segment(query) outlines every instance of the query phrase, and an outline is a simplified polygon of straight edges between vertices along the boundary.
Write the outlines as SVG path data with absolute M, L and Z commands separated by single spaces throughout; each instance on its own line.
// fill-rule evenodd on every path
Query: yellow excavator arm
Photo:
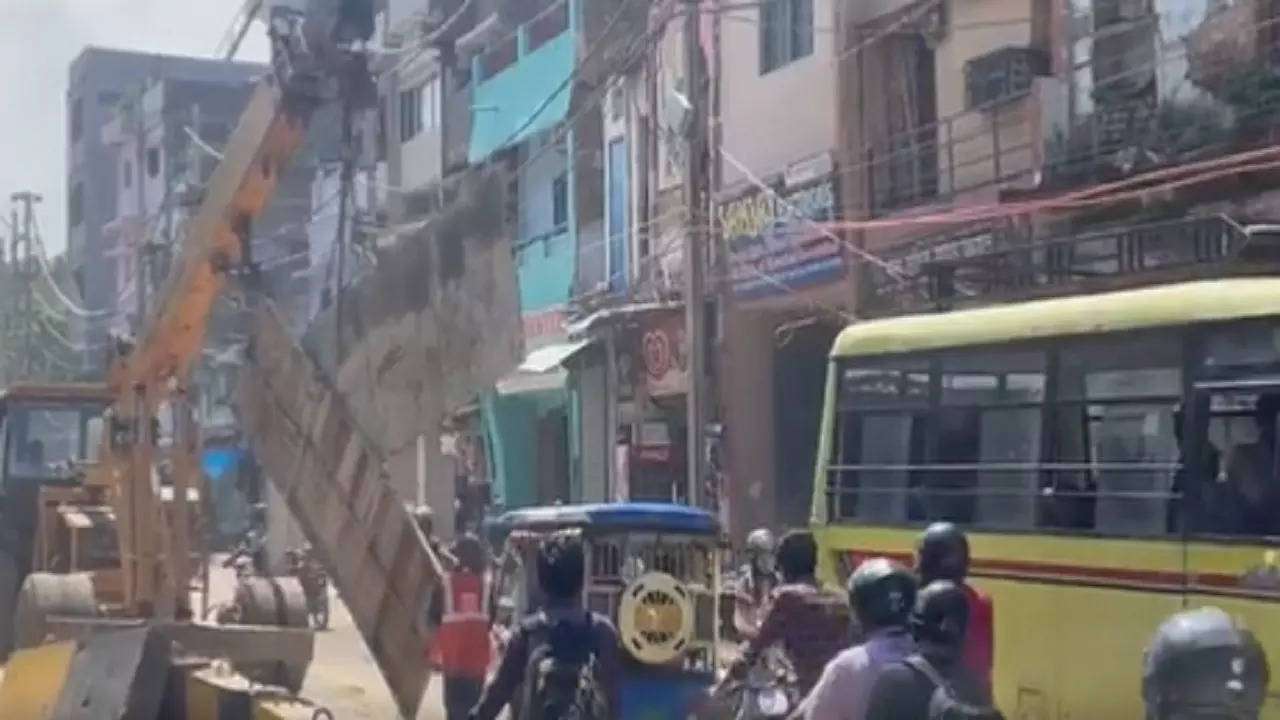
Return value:
M 184 614 L 190 577 L 188 503 L 178 500 L 167 513 L 160 498 L 157 467 L 158 412 L 163 406 L 176 417 L 170 477 L 173 499 L 186 499 L 195 474 L 198 439 L 192 408 L 184 391 L 193 363 L 200 357 L 209 318 L 229 276 L 247 266 L 253 224 L 271 202 L 280 173 L 304 140 L 314 109 L 348 91 L 353 78 L 369 82 L 363 53 L 342 42 L 339 7 L 353 4 L 345 0 L 311 0 L 307 12 L 280 6 L 268 11 L 273 54 L 271 69 L 258 83 L 207 184 L 175 261 L 135 342 L 116 340 L 106 378 L 114 394 L 94 479 L 109 489 L 118 522 L 125 612 L 164 617 Z

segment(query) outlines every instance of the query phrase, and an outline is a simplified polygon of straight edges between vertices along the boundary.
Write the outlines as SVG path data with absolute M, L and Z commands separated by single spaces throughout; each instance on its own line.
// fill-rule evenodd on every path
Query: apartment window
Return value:
M 813 10 L 813 0 L 765 0 L 760 6 L 760 73 L 764 74 L 812 54 L 814 33 Z
M 149 148 L 146 154 L 147 176 L 153 179 L 159 175 L 160 169 L 160 151 L 156 148 Z
M 83 187 L 82 183 L 78 182 L 73 185 L 69 194 L 68 209 L 68 220 L 72 228 L 79 226 L 83 219 Z
M 123 188 L 128 189 L 132 187 L 133 169 L 132 162 L 125 160 L 122 167 L 122 184 Z
M 441 111 L 441 82 L 438 75 L 426 82 L 421 89 L 422 117 L 422 125 L 424 130 L 429 132 L 434 130 L 440 125 Z
M 423 102 L 422 97 L 424 89 L 420 86 L 401 92 L 399 100 L 400 138 L 401 142 L 406 142 L 414 138 L 423 128 Z
M 553 226 L 558 229 L 568 224 L 568 197 L 567 174 L 562 173 L 553 180 L 552 187 L 552 210 Z

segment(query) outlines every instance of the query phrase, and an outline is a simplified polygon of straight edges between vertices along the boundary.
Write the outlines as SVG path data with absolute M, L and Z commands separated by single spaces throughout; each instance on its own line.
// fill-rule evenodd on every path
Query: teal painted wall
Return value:
M 576 264 L 575 244 L 571 235 L 566 229 L 527 243 L 517 251 L 516 256 L 520 306 L 522 313 L 536 312 L 564 304 L 568 299 L 571 291 Z
M 567 117 L 570 100 L 571 83 L 566 82 L 572 73 L 575 60 L 574 33 L 572 26 L 532 51 L 522 55 L 516 62 L 490 78 L 485 78 L 475 85 L 473 100 L 473 119 L 469 150 L 469 161 L 475 164 L 497 151 L 552 128 Z
M 492 452 L 495 500 L 499 498 L 506 510 L 535 504 L 537 496 L 538 442 L 538 422 L 540 417 L 552 409 L 565 407 L 569 399 L 568 391 L 562 390 L 523 393 L 514 395 L 501 395 L 495 392 L 487 393 L 481 406 Z

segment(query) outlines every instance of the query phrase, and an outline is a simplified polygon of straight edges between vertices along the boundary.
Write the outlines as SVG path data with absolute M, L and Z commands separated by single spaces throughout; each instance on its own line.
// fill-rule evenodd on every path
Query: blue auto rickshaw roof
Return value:
M 625 530 L 629 529 L 710 534 L 718 533 L 720 529 L 719 519 L 708 511 L 691 506 L 667 503 L 629 502 L 621 503 L 566 505 L 531 507 L 510 511 L 499 517 L 495 523 L 502 530 L 567 527 L 579 527 L 600 530 Z

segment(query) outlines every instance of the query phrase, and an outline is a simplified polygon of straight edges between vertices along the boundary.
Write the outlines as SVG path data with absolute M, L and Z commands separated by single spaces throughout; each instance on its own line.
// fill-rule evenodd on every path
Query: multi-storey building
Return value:
M 153 184 L 149 202 L 158 203 L 164 194 L 161 170 L 167 167 L 162 147 L 144 150 L 140 169 L 135 158 L 129 159 L 130 189 L 122 189 L 126 171 L 111 143 L 114 136 L 104 137 L 102 130 L 116 117 L 122 100 L 139 97 L 149 82 L 165 79 L 189 81 L 211 88 L 242 86 L 261 72 L 260 66 L 195 58 L 158 55 L 91 47 L 84 50 L 70 66 L 67 100 L 68 126 L 67 180 L 68 188 L 68 248 L 81 298 L 94 315 L 73 327 L 73 340 L 82 347 L 80 371 L 91 376 L 103 372 L 105 343 L 113 322 L 127 319 L 116 315 L 124 287 L 121 281 L 122 263 L 111 255 L 116 244 L 108 241 L 109 223 L 136 202 L 136 181 Z M 157 169 L 154 177 L 147 174 L 150 167 Z

